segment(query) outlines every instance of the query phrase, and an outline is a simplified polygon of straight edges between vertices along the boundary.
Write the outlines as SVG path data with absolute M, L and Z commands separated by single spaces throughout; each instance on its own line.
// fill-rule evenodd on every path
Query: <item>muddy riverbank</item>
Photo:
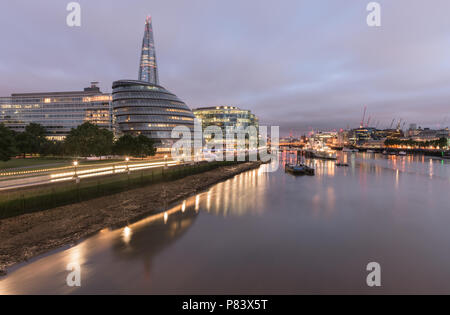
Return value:
M 0 220 L 0 276 L 6 274 L 6 268 L 13 265 L 62 246 L 72 244 L 105 228 L 112 228 L 122 226 L 142 218 L 148 215 L 161 210 L 165 205 L 203 190 L 212 185 L 242 172 L 259 167 L 260 162 L 250 162 L 229 166 L 221 167 L 213 170 L 172 181 L 148 186 L 75 204 L 59 207 L 52 209 L 11 218 Z

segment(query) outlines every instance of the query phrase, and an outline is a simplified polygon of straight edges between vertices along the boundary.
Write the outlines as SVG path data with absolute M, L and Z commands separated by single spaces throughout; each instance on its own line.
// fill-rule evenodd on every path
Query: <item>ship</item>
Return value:
M 314 175 L 314 169 L 307 166 L 308 165 L 300 164 L 286 164 L 285 167 L 285 171 L 295 175 Z

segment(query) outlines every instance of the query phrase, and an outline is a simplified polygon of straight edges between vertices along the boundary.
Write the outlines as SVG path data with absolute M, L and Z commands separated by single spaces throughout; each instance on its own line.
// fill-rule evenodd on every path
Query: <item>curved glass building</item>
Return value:
M 173 144 L 177 139 L 171 138 L 171 132 L 173 128 L 181 125 L 186 126 L 192 130 L 194 125 L 194 115 L 187 105 L 175 95 L 159 85 L 158 73 L 151 17 L 147 17 L 145 23 L 144 36 L 142 44 L 140 65 L 139 68 L 139 80 L 121 80 L 113 82 L 112 102 L 115 131 L 118 136 L 125 134 L 137 135 L 142 134 L 154 140 L 158 152 L 169 152 Z
M 187 126 L 188 128 L 193 129 L 194 123 L 194 115 L 187 105 L 176 96 L 161 86 L 149 82 L 132 80 L 120 80 L 113 82 L 112 102 L 115 120 L 115 125 L 119 133 L 126 134 L 137 135 L 142 134 L 154 140 L 159 153 L 160 152 L 168 152 L 176 139 L 171 139 L 171 132 L 174 127 L 181 125 Z

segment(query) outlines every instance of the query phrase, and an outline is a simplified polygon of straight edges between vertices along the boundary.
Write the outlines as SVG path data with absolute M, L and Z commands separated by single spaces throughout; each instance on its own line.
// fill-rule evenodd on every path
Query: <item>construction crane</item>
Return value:
M 402 121 L 402 118 L 400 118 L 397 125 L 397 130 L 400 130 L 400 126 Z
M 360 124 L 360 128 L 363 128 L 364 127 L 364 123 L 367 107 L 368 106 L 364 106 L 364 109 L 362 119 Z
M 394 118 L 391 123 L 389 129 L 392 129 L 393 126 L 395 121 L 395 118 Z

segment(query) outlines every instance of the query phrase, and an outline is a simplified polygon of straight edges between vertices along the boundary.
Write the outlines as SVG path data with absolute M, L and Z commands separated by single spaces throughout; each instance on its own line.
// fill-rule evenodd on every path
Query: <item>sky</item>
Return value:
M 262 125 L 279 125 L 283 134 L 291 132 L 294 136 L 315 129 L 329 130 L 359 126 L 365 105 L 372 124 L 388 128 L 393 119 L 435 128 L 450 126 L 450 0 L 393 0 L 377 1 L 381 6 L 381 27 L 369 27 L 366 21 L 368 0 L 270 0 L 129 0 L 78 0 L 81 7 L 81 27 L 68 27 L 66 21 L 68 0 L 15 0 L 4 3 L 0 12 L 0 97 L 14 93 L 81 90 L 92 81 L 99 81 L 102 91 L 111 92 L 112 81 L 123 79 L 137 79 L 145 16 L 152 15 L 160 84 L 184 100 L 190 108 L 221 105 L 233 105 L 250 110 L 258 116 Z

